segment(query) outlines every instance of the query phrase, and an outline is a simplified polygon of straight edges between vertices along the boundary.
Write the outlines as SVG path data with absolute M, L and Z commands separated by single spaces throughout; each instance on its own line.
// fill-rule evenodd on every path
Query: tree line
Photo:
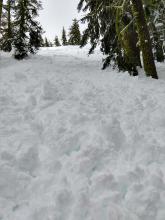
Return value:
M 144 68 L 146 75 L 156 79 L 158 78 L 155 62 L 164 62 L 165 44 L 165 0 L 79 0 L 78 11 L 85 13 L 81 21 L 82 23 L 86 23 L 87 27 L 81 37 L 78 20 L 74 19 L 68 35 L 63 27 L 61 40 L 57 35 L 55 38 L 54 43 L 49 42 L 47 38 L 43 39 L 43 31 L 41 26 L 37 19 L 39 11 L 42 7 L 40 0 L 0 0 L 0 48 L 5 51 L 11 51 L 13 48 L 14 57 L 17 59 L 23 59 L 30 53 L 35 53 L 42 46 L 51 46 L 54 44 L 55 46 L 66 45 L 79 45 L 82 47 L 89 43 L 91 44 L 89 54 L 93 53 L 96 47 L 99 46 L 101 51 L 106 57 L 103 61 L 103 69 L 110 65 L 112 65 L 120 71 L 127 71 L 134 76 L 138 75 L 139 68 Z
M 6 52 L 9 52 L 13 50 L 14 57 L 19 60 L 23 59 L 28 56 L 29 53 L 35 54 L 40 47 L 47 46 L 47 47 L 55 45 L 55 46 L 66 45 L 80 45 L 81 39 L 81 35 L 78 22 L 75 18 L 71 27 L 70 26 L 68 37 L 65 30 L 63 27 L 61 43 L 57 35 L 55 38 L 54 44 L 47 39 L 42 37 L 44 32 L 37 18 L 39 16 L 39 12 L 42 8 L 41 0 L 0 0 L 0 49 Z
M 77 19 L 75 19 L 77 18 L 73 19 L 73 22 L 69 30 L 68 35 L 66 32 L 65 28 L 63 27 L 61 36 L 61 40 L 58 36 L 55 36 L 54 42 L 52 42 L 45 37 L 43 40 L 42 38 L 41 47 L 50 47 L 54 46 L 59 47 L 59 46 L 76 45 L 81 45 L 82 36 L 80 30 L 79 24 Z

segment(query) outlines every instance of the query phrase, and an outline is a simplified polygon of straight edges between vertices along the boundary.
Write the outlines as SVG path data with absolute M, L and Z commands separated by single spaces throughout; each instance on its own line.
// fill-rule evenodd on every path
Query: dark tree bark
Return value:
M 6 33 L 4 37 L 5 37 L 4 45 L 3 46 L 3 50 L 9 52 L 12 50 L 12 32 L 11 17 L 11 0 L 8 0 L 7 3 L 6 7 L 7 15 L 7 26 Z
M 147 76 L 151 76 L 153 78 L 158 79 L 158 77 L 153 54 L 152 50 L 152 46 L 149 32 L 145 16 L 143 8 L 142 0 L 132 0 L 132 6 L 134 15 L 136 19 L 136 23 L 138 35 L 140 43 L 140 47 L 142 52 L 143 58 L 144 69 Z
M 11 38 L 12 36 L 11 23 L 11 2 L 12 1 L 8 0 L 7 5 L 8 19 L 8 37 Z
M 3 4 L 3 0 L 0 0 L 0 33 L 1 31 L 1 25 L 2 13 Z

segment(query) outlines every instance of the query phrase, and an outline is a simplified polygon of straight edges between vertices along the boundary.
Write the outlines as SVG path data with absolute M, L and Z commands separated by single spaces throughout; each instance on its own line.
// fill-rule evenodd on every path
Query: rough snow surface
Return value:
M 165 67 L 164 63 L 158 67 L 160 80 L 147 79 L 143 77 L 131 77 L 124 73 L 118 73 L 110 69 L 101 72 L 101 55 L 97 53 L 88 58 L 86 49 L 81 50 L 76 47 L 62 47 L 58 49 L 43 49 L 35 56 L 19 62 L 14 60 L 6 54 L 1 54 L 0 61 L 0 220 L 165 220 L 165 82 L 163 78 Z

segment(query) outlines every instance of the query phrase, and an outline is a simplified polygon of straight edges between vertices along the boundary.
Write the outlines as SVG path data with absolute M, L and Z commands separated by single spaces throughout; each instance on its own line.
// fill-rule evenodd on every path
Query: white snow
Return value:
M 1 52 L 0 61 L 0 220 L 165 220 L 165 214 L 165 87 L 165 64 L 158 65 L 160 80 L 155 80 L 143 77 L 131 77 L 126 73 L 118 73 L 110 68 L 105 71 L 101 71 L 101 54 L 97 53 L 89 57 L 86 55 L 88 48 L 80 49 L 76 47 L 62 47 L 56 48 L 42 49 L 39 54 L 29 59 L 17 62 L 7 54 Z

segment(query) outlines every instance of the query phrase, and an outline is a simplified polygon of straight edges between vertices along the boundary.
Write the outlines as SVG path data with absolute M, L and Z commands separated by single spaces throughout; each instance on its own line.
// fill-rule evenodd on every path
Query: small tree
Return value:
M 62 35 L 62 45 L 65 46 L 68 44 L 66 34 L 65 28 L 63 26 Z
M 79 25 L 77 19 L 75 19 L 74 18 L 73 23 L 70 29 L 69 35 L 69 39 L 68 43 L 71 45 L 80 45 L 81 43 L 81 35 Z
M 61 46 L 58 36 L 56 36 L 54 42 L 55 46 L 57 47 Z
M 49 42 L 46 36 L 45 39 L 44 46 L 46 47 L 50 47 Z

